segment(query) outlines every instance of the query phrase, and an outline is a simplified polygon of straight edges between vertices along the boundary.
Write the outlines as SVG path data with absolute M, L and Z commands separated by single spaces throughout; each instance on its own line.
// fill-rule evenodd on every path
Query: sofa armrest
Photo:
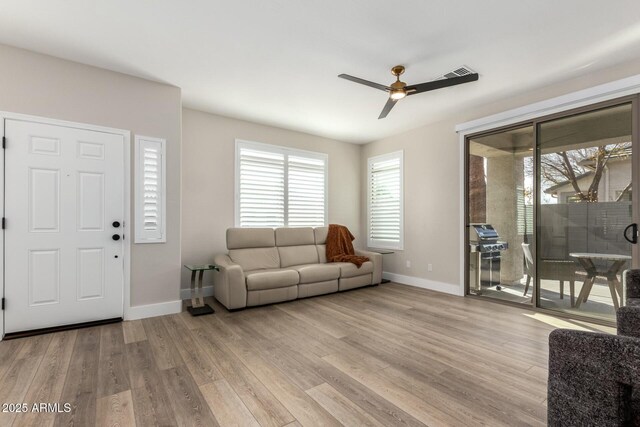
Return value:
M 626 278 L 626 288 L 625 290 L 627 299 L 640 299 L 640 269 L 632 269 L 626 271 L 625 280 Z
M 355 254 L 359 256 L 364 256 L 368 258 L 373 264 L 372 284 L 380 284 L 382 280 L 382 256 L 380 253 L 356 249 Z
M 246 307 L 247 297 L 247 293 L 244 274 L 242 267 L 231 260 L 227 254 L 221 254 L 214 257 L 214 263 L 220 270 L 213 272 L 214 284 L 214 295 L 216 299 L 228 309 L 236 309 Z
M 548 417 L 548 426 L 583 425 L 623 425 L 620 421 L 621 414 L 628 414 L 634 404 L 630 391 L 640 385 L 640 365 L 636 362 L 640 356 L 640 340 L 631 337 L 572 330 L 558 329 L 551 332 L 549 339 Z
M 618 335 L 640 338 L 640 306 L 625 306 L 619 308 L 616 314 L 617 316 L 617 331 Z

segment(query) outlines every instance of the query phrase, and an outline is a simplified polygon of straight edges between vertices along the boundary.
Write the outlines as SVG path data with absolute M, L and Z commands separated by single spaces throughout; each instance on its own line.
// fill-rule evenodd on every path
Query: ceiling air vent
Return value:
M 444 78 L 450 78 L 459 77 L 467 75 L 472 74 L 475 72 L 468 67 L 463 65 L 453 71 L 450 72 L 444 75 Z

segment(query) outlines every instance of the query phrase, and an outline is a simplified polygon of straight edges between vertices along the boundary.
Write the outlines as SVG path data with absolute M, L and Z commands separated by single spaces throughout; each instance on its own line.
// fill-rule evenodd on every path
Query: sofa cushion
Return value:
M 640 298 L 629 298 L 628 300 L 627 298 L 626 304 L 627 306 L 631 306 L 640 308 Z
M 329 293 L 338 292 L 339 289 L 338 280 L 333 280 L 304 284 L 300 284 L 297 286 L 298 290 L 298 298 L 303 298 L 315 296 Z M 347 280 L 353 280 L 351 279 L 344 279 Z
M 247 291 L 247 306 L 253 306 L 276 303 L 285 301 L 294 300 L 298 297 L 298 286 L 294 285 L 288 287 L 271 289 L 252 291 Z
M 373 263 L 370 261 L 366 261 L 359 269 L 355 264 L 351 263 L 343 262 L 331 263 L 328 265 L 335 265 L 340 267 L 341 274 L 340 278 L 348 278 L 373 273 Z
M 312 245 L 315 243 L 313 227 L 304 227 L 302 228 L 277 228 L 275 231 L 275 244 L 279 247 L 289 246 Z
M 284 268 L 287 267 L 306 264 L 311 264 L 318 263 L 318 254 L 315 245 L 304 245 L 300 246 L 286 246 L 277 248 L 280 256 L 280 267 Z
M 275 247 L 275 236 L 273 228 L 229 228 L 226 233 L 227 249 L 235 249 L 256 248 L 271 247 Z
M 245 273 L 247 289 L 249 291 L 272 289 L 287 287 L 297 285 L 299 281 L 299 275 L 297 271 L 289 269 L 281 269 L 269 269 L 250 271 Z
M 269 248 L 261 248 L 235 249 L 229 250 L 229 256 L 234 263 L 238 264 L 246 271 L 261 269 L 278 268 L 280 267 L 280 259 L 278 249 L 274 247 Z
M 325 264 L 323 263 L 327 263 L 326 252 L 326 245 L 324 244 L 320 244 L 322 245 L 316 245 L 317 250 L 318 254 L 318 258 L 320 263 Z
M 361 275 L 353 277 L 349 277 L 347 278 L 343 277 L 339 279 L 339 291 L 343 291 L 356 288 L 361 287 L 367 286 L 372 284 L 372 274 L 364 274 L 366 275 Z
M 300 278 L 300 283 L 305 284 L 317 282 L 321 282 L 338 279 L 340 276 L 340 270 L 339 266 L 331 264 L 310 264 L 306 265 L 301 265 L 290 267 L 299 272 Z
M 315 244 L 318 245 L 324 245 L 326 242 L 326 240 L 328 232 L 328 227 L 318 227 L 314 229 Z

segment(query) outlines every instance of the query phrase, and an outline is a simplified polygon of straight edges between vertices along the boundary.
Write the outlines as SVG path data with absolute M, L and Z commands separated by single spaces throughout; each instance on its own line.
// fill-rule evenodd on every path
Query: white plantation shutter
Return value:
M 285 225 L 285 159 L 283 154 L 257 150 L 246 147 L 239 147 L 239 227 L 279 227 Z
M 403 151 L 380 156 L 369 158 L 368 163 L 368 246 L 376 248 L 403 249 Z
M 236 225 L 240 227 L 282 227 L 325 226 L 327 209 L 326 198 L 327 190 L 326 186 L 327 156 L 323 154 L 290 149 L 284 147 L 241 141 L 236 141 Z
M 325 161 L 321 159 L 304 157 L 293 155 L 288 155 L 288 226 L 293 227 L 316 227 L 325 225 L 325 208 L 326 204 L 325 185 Z
M 159 147 L 149 146 L 143 149 L 143 212 L 144 216 L 143 227 L 145 231 L 154 231 L 159 229 L 159 207 L 161 199 L 159 194 L 160 184 L 159 170 L 160 170 L 159 164 L 161 160 L 161 153 Z
M 165 219 L 166 205 L 165 201 L 166 193 L 165 183 L 166 152 L 166 142 L 162 139 L 140 136 L 136 136 L 135 142 L 136 146 L 135 158 L 136 166 L 136 197 L 135 201 L 136 207 L 135 243 L 159 243 L 166 242 L 166 234 Z

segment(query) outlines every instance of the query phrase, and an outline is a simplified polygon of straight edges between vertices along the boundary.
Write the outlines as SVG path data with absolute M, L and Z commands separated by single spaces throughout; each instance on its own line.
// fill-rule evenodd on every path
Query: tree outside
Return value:
M 540 161 L 541 185 L 543 189 L 562 184 L 570 184 L 575 194 L 571 199 L 575 202 L 598 202 L 600 185 L 606 168 L 611 161 L 627 159 L 631 157 L 631 142 L 624 142 L 546 154 L 542 155 Z M 525 158 L 525 185 L 525 200 L 533 202 L 533 163 L 532 158 Z M 616 201 L 624 199 L 633 186 L 630 180 L 617 197 Z M 588 176 L 592 178 L 588 186 L 580 186 L 579 181 Z M 543 202 L 555 202 L 549 200 Z

